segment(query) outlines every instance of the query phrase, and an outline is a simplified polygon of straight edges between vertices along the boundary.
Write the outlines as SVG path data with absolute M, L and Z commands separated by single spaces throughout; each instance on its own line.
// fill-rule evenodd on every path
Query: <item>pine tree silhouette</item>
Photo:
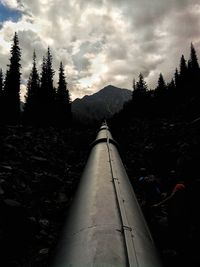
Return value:
M 174 75 L 174 80 L 176 89 L 180 88 L 179 87 L 180 82 L 179 81 L 180 79 L 178 69 L 176 68 Z
M 138 91 L 142 93 L 146 92 L 148 87 L 147 88 L 147 83 L 146 83 L 142 74 L 141 72 L 139 75 L 139 79 L 137 83 L 136 82 L 135 91 Z
M 191 42 L 190 60 L 189 58 L 190 67 L 193 72 L 197 72 L 198 74 L 199 70 L 199 65 L 197 56 L 196 51 L 193 44 Z
M 155 90 L 155 95 L 164 96 L 166 94 L 166 90 L 167 88 L 166 83 L 163 77 L 162 73 L 160 73 L 158 80 L 158 84 Z
M 200 70 L 197 56 L 196 51 L 193 44 L 191 42 L 190 54 L 190 58 L 188 62 L 188 66 L 190 82 L 191 91 L 193 91 L 190 93 L 197 95 L 195 94 L 200 95 L 199 88 L 198 89 L 200 82 Z
M 20 116 L 20 78 L 21 74 L 20 72 L 21 64 L 20 66 L 21 53 L 17 33 L 15 33 L 13 40 L 13 44 L 11 48 L 11 52 L 10 63 L 8 66 L 9 67 L 6 74 L 4 90 L 4 106 L 5 122 L 8 123 L 15 123 L 19 122 Z
M 138 79 L 139 80 L 135 83 L 134 84 L 134 90 L 132 94 L 132 104 L 133 108 L 132 110 L 133 114 L 138 114 L 142 115 L 147 113 L 146 112 L 148 108 L 148 103 L 147 105 L 148 100 L 148 96 L 147 91 L 148 88 L 143 76 L 142 73 L 140 73 Z
M 153 103 L 154 109 L 153 107 L 151 108 L 155 110 L 155 114 L 158 116 L 165 114 L 168 110 L 169 95 L 168 88 L 165 81 L 163 76 L 161 72 L 158 79 L 157 87 L 156 87 L 153 96 L 154 94 L 154 97 L 152 101 Z
M 182 96 L 184 97 L 188 95 L 189 91 L 189 82 L 188 69 L 184 55 L 182 55 L 181 58 L 180 62 L 180 66 L 179 83 L 179 87 L 180 95 L 178 96 L 182 97 Z
M 64 126 L 66 126 L 69 122 L 71 119 L 71 103 L 69 94 L 69 90 L 67 89 L 67 85 L 62 62 L 60 64 L 59 72 L 59 76 L 58 87 L 56 97 L 56 120 L 57 124 Z
M 37 123 L 38 117 L 39 116 L 40 116 L 38 112 L 39 94 L 40 86 L 39 76 L 36 65 L 36 54 L 34 50 L 33 57 L 33 63 L 31 72 L 29 78 L 27 88 L 27 92 L 26 101 L 24 109 L 24 118 L 26 123 Z
M 169 112 L 172 116 L 172 114 L 177 102 L 177 95 L 175 82 L 173 78 L 172 78 L 170 82 L 167 84 L 166 97 L 165 96 L 168 108 L 168 114 Z
M 180 65 L 180 78 L 182 78 L 187 75 L 188 70 L 186 62 L 184 55 L 181 56 Z
M 167 85 L 168 90 L 172 95 L 175 91 L 176 87 L 174 79 L 172 79 L 171 82 L 170 81 Z
M 46 57 L 43 58 L 42 68 L 41 81 L 41 87 L 39 91 L 38 111 L 40 115 L 39 120 L 41 125 L 42 124 L 54 124 L 55 114 L 55 90 L 53 86 L 53 81 L 54 71 L 52 65 L 52 56 L 50 50 L 50 48 L 48 48 Z

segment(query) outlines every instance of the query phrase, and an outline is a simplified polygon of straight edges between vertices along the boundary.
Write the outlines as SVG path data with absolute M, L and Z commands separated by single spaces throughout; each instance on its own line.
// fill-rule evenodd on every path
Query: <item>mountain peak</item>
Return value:
M 118 88 L 112 85 L 108 85 L 106 86 L 101 90 L 106 89 L 116 89 L 114 88 L 121 89 L 119 88 Z
M 123 107 L 124 103 L 130 100 L 132 95 L 131 91 L 127 89 L 123 89 L 116 87 L 112 85 L 108 85 L 99 91 L 95 93 L 86 97 L 86 96 L 81 99 L 76 99 L 72 104 L 72 111 L 76 117 L 81 118 L 79 119 L 96 120 L 100 120 L 104 118 L 108 118 L 120 111 Z
M 106 86 L 102 89 L 99 91 L 106 90 L 122 90 L 122 89 L 112 85 L 108 85 Z M 127 89 L 126 88 L 126 90 L 127 90 Z

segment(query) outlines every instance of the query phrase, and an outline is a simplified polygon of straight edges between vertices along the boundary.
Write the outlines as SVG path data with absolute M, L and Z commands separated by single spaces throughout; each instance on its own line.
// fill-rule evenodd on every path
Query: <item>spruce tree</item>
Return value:
M 200 95 L 199 85 L 200 83 L 200 70 L 198 60 L 195 49 L 192 43 L 191 45 L 190 58 L 188 62 L 189 76 L 190 82 L 190 86 L 191 94 L 194 95 Z
M 170 83 L 167 84 L 167 86 L 168 90 L 172 93 L 174 93 L 176 86 L 173 78 Z
M 189 62 L 190 67 L 193 72 L 197 72 L 198 74 L 199 70 L 199 65 L 197 56 L 196 51 L 193 44 L 191 43 L 190 57 Z
M 139 78 L 137 82 L 135 84 L 135 80 L 134 79 L 133 88 L 132 99 L 134 102 L 137 101 L 139 102 L 144 96 L 147 91 L 147 85 L 141 72 L 138 77 Z
M 33 63 L 31 72 L 29 78 L 27 86 L 27 94 L 26 101 L 24 109 L 24 117 L 26 122 L 29 123 L 36 123 L 39 115 L 38 113 L 39 95 L 40 84 L 39 77 L 36 64 L 36 54 L 34 50 L 33 57 Z
M 188 70 L 185 58 L 184 59 L 184 55 L 181 56 L 180 65 L 180 79 L 183 79 L 187 77 Z
M 55 113 L 55 90 L 53 86 L 53 79 L 54 73 L 52 65 L 52 56 L 50 50 L 50 48 L 48 48 L 46 57 L 43 58 L 42 68 L 41 81 L 41 87 L 39 91 L 39 100 L 38 107 L 40 115 L 40 122 L 43 124 L 52 124 L 54 123 Z
M 167 85 L 167 91 L 166 100 L 168 101 L 169 113 L 171 113 L 175 106 L 177 101 L 176 87 L 174 79 L 172 79 Z
M 57 114 L 56 112 L 57 117 L 56 119 L 57 123 L 64 126 L 65 125 L 70 122 L 71 116 L 71 106 L 69 94 L 69 90 L 67 89 L 67 85 L 65 76 L 62 61 L 60 64 L 59 73 L 58 90 L 57 88 L 56 100 Z
M 180 79 L 180 76 L 177 68 L 176 68 L 174 76 L 174 80 L 176 89 L 180 88 L 179 87 L 180 81 L 179 83 Z
M 139 79 L 137 83 L 136 82 L 135 91 L 139 91 L 139 92 L 143 93 L 147 91 L 147 85 L 141 72 L 139 75 Z
M 156 89 L 155 92 L 157 94 L 161 95 L 165 94 L 167 88 L 166 85 L 165 81 L 161 72 L 158 79 L 158 84 Z
M 46 58 L 44 55 L 41 68 L 42 69 L 41 73 L 41 77 L 40 82 L 41 86 L 40 95 L 41 99 L 43 99 L 44 101 L 45 97 L 45 96 L 47 88 L 47 71 L 46 62 Z
M 166 83 L 163 77 L 162 73 L 161 72 L 158 79 L 158 83 L 156 88 L 155 88 L 153 101 L 155 110 L 154 112 L 155 112 L 160 115 L 166 114 L 167 110 L 168 94 Z
M 186 96 L 189 92 L 189 76 L 188 67 L 186 63 L 186 61 L 184 55 L 181 56 L 180 65 L 180 70 L 179 81 L 180 97 L 182 96 Z
M 148 108 L 147 101 L 148 103 L 147 85 L 142 74 L 140 72 L 139 77 L 139 79 L 138 80 L 134 86 L 134 90 L 132 94 L 132 104 L 133 102 L 132 110 L 133 114 L 138 115 L 146 114 L 146 112 Z
M 50 99 L 54 99 L 55 95 L 55 93 L 53 85 L 53 77 L 55 72 L 54 71 L 52 65 L 52 56 L 50 50 L 50 49 L 48 46 L 46 61 L 46 70 L 47 86 L 49 91 L 49 95 Z
M 17 33 L 15 33 L 13 40 L 13 44 L 11 48 L 11 52 L 10 63 L 8 66 L 9 67 L 6 74 L 5 84 L 4 91 L 4 102 L 5 122 L 8 123 L 15 123 L 19 122 L 20 114 L 20 78 L 21 74 L 20 72 L 21 64 L 20 66 L 21 53 Z

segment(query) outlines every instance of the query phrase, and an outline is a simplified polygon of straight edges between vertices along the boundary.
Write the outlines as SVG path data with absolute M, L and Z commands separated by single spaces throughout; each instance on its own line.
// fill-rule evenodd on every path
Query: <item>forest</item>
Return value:
M 21 50 L 17 34 L 15 33 L 10 53 L 10 62 L 5 76 L 0 69 L 0 207 L 1 212 L 0 227 L 0 247 L 3 256 L 4 266 L 47 266 L 53 253 L 69 207 L 75 193 L 88 156 L 90 146 L 102 122 L 96 121 L 88 123 L 75 120 L 71 111 L 71 101 L 63 66 L 60 62 L 58 86 L 54 87 L 54 72 L 52 64 L 53 59 L 49 47 L 43 59 L 40 74 L 37 68 L 37 57 L 34 51 L 31 73 L 28 80 L 26 100 L 22 109 L 20 98 L 21 68 Z M 129 177 L 137 196 L 165 266 L 198 266 L 200 262 L 198 251 L 198 241 L 200 237 L 198 212 L 200 201 L 199 197 L 200 183 L 198 172 L 200 153 L 200 69 L 195 48 L 191 43 L 190 52 L 190 57 L 187 61 L 182 54 L 180 64 L 168 84 L 161 72 L 156 88 L 150 90 L 141 72 L 138 79 L 133 81 L 133 88 L 132 99 L 124 105 L 123 109 L 108 120 L 108 124 L 114 137 L 120 146 L 120 152 Z M 167 211 L 154 207 L 164 195 L 170 195 L 176 182 L 184 181 L 185 188 L 184 203 L 184 216 L 177 223 L 180 231 L 176 232 L 179 240 L 173 238 L 174 233 L 170 231 Z M 149 193 L 155 185 L 159 188 L 160 195 L 156 197 Z M 140 182 L 144 177 L 147 183 Z

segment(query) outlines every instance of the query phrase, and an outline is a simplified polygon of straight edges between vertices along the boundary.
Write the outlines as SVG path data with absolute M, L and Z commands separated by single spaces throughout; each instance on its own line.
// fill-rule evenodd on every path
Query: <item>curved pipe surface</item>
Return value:
M 62 237 L 58 247 L 58 252 L 53 267 L 137 267 L 162 267 L 150 233 L 124 168 L 114 141 L 108 127 L 104 124 L 101 128 L 94 143 L 79 186 L 77 193 L 70 211 Z

